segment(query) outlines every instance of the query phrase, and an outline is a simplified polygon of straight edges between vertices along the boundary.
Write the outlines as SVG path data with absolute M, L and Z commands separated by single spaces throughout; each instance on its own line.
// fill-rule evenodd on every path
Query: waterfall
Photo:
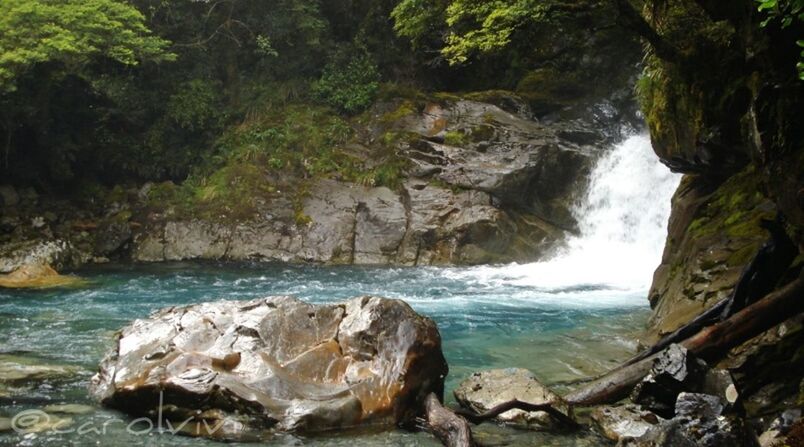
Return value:
M 645 135 L 634 135 L 618 144 L 601 158 L 592 172 L 587 196 L 573 210 L 580 227 L 580 234 L 569 239 L 566 246 L 550 259 L 536 263 L 476 268 L 472 273 L 478 280 L 533 287 L 552 292 L 609 289 L 644 291 L 650 284 L 653 272 L 660 262 L 666 234 L 672 196 L 680 181 L 680 175 L 674 174 L 658 160 L 652 149 L 649 137 Z

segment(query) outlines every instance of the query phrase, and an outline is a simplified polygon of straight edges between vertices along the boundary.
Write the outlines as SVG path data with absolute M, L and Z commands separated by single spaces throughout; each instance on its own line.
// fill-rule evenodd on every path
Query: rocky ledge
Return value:
M 290 297 L 272 297 L 243 302 L 225 301 L 164 309 L 143 320 L 136 320 L 118 334 L 116 346 L 102 361 L 99 372 L 92 380 L 91 391 L 103 404 L 133 415 L 156 418 L 161 416 L 177 423 L 188 421 L 189 434 L 225 439 L 239 438 L 255 431 L 274 430 L 309 433 L 365 425 L 391 425 L 409 422 L 418 414 L 427 393 L 442 395 L 447 368 L 441 349 L 440 335 L 433 321 L 417 314 L 403 301 L 364 296 L 334 305 L 312 305 Z
M 46 253 L 45 262 L 58 270 L 109 260 L 149 262 L 197 259 L 340 264 L 422 265 L 496 263 L 542 259 L 561 245 L 567 235 L 578 231 L 573 206 L 585 192 L 589 172 L 611 137 L 584 121 L 541 122 L 534 119 L 526 103 L 511 93 L 494 92 L 466 97 L 438 95 L 415 99 L 391 99 L 375 104 L 363 121 L 352 123 L 356 136 L 339 151 L 366 162 L 365 169 L 377 169 L 376 153 L 391 151 L 400 170 L 392 185 L 377 185 L 375 179 L 361 180 L 332 174 L 302 178 L 289 172 L 255 180 L 254 188 L 271 184 L 273 191 L 265 197 L 253 190 L 253 210 L 238 216 L 194 206 L 182 207 L 164 198 L 166 193 L 181 187 L 169 182 L 115 188 L 107 194 L 89 199 L 59 198 L 9 186 L 0 188 L 7 197 L 0 204 L 0 270 L 7 272 L 27 263 L 21 259 L 38 250 Z

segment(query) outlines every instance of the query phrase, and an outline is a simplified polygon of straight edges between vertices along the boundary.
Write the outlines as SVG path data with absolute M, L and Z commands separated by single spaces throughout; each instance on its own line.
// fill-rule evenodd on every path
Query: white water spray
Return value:
M 671 173 L 668 168 L 661 164 L 652 150 L 649 136 L 637 135 L 629 138 L 616 146 L 599 161 L 591 176 L 588 195 L 574 211 L 580 226 L 580 235 L 570 238 L 566 248 L 549 260 L 530 264 L 513 264 L 500 267 L 478 267 L 466 273 L 482 282 L 522 285 L 556 292 L 589 289 L 616 289 L 632 291 L 643 291 L 649 286 L 654 269 L 658 266 L 665 241 L 672 194 L 680 182 L 680 175 Z

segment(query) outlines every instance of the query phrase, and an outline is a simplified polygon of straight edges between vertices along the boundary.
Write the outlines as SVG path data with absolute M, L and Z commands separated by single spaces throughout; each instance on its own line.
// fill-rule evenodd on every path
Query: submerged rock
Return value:
M 47 364 L 37 360 L 13 355 L 0 355 L 0 384 L 14 386 L 19 386 L 35 382 L 69 379 L 75 376 L 81 369 L 70 365 L 61 365 Z
M 87 405 L 77 404 L 55 404 L 51 405 L 45 406 L 42 410 L 48 413 L 67 414 L 79 415 L 91 413 L 95 411 L 95 407 Z
M 275 429 L 285 431 L 313 432 L 350 427 L 362 424 L 395 424 L 407 422 L 419 413 L 423 399 L 430 391 L 442 395 L 447 366 L 441 351 L 440 336 L 433 321 L 416 313 L 403 301 L 367 296 L 332 305 L 312 305 L 290 297 L 272 297 L 243 302 L 224 301 L 160 310 L 147 319 L 135 321 L 120 332 L 115 348 L 101 363 L 99 372 L 92 380 L 91 391 L 103 404 L 136 415 L 155 416 L 160 409 L 168 419 L 200 418 L 216 429 L 193 433 L 218 438 L 236 437 L 252 430 Z
M 67 276 L 61 275 L 48 265 L 44 264 L 33 264 L 22 266 L 8 275 L 0 275 L 0 288 L 40 288 L 61 287 L 74 286 L 83 283 L 83 279 L 73 276 Z
M 520 368 L 507 368 L 476 372 L 462 382 L 454 392 L 457 401 L 463 406 L 479 413 L 487 411 L 495 406 L 514 399 L 534 404 L 552 404 L 554 408 L 570 417 L 572 413 L 570 406 L 558 395 L 542 385 L 530 371 Z M 554 427 L 554 423 L 551 417 L 545 412 L 529 412 L 517 409 L 512 409 L 496 417 L 499 421 L 529 428 L 542 429 L 549 429 Z

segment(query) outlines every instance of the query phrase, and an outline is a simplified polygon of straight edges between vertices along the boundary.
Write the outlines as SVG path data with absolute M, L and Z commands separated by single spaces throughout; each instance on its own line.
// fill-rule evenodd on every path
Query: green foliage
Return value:
M 345 54 L 339 55 L 325 67 L 321 78 L 313 86 L 313 92 L 316 97 L 325 103 L 341 111 L 352 114 L 357 113 L 367 108 L 374 100 L 379 88 L 379 74 L 377 66 L 367 54 L 363 53 L 351 57 Z
M 352 130 L 349 124 L 326 108 L 292 105 L 285 108 L 269 111 L 262 115 L 252 116 L 250 120 L 226 133 L 219 141 L 219 150 L 225 163 L 229 160 L 262 164 L 274 170 L 302 177 L 312 175 L 323 175 L 349 169 L 350 159 L 338 156 L 337 148 L 348 141 L 352 134 Z
M 166 111 L 166 116 L 184 129 L 191 131 L 214 127 L 222 122 L 223 116 L 220 105 L 220 86 L 213 82 L 199 79 L 194 79 L 179 86 L 179 90 L 169 98 Z
M 446 145 L 460 147 L 465 145 L 469 142 L 469 138 L 464 132 L 460 131 L 446 131 L 444 138 L 444 142 Z
M 419 0 L 402 0 L 391 13 L 398 34 L 409 39 L 416 45 L 427 40 L 433 40 L 432 35 L 441 30 L 445 36 L 440 51 L 450 64 L 459 64 L 467 62 L 472 55 L 495 53 L 509 46 L 519 32 L 530 27 L 553 23 L 567 17 L 567 12 L 581 17 L 585 11 L 599 3 L 594 0 L 585 0 L 576 4 L 555 0 L 513 0 L 486 2 L 474 0 L 453 0 L 430 2 Z
M 124 2 L 113 0 L 4 0 L 0 4 L 0 90 L 14 90 L 15 79 L 35 65 L 51 62 L 60 64 L 68 72 L 80 72 L 81 68 L 96 58 L 105 57 L 125 65 L 135 65 L 142 60 L 157 61 L 175 59 L 174 55 L 166 51 L 167 41 L 151 35 L 145 24 L 143 15 L 135 8 Z
M 438 30 L 443 26 L 445 10 L 448 2 L 444 0 L 401 0 L 394 8 L 391 13 L 391 17 L 394 21 L 394 29 L 399 35 L 410 39 L 414 46 L 420 46 L 426 39 L 430 38 L 431 33 Z
M 445 21 L 451 31 L 446 40 L 446 45 L 442 51 L 444 55 L 452 64 L 466 62 L 473 52 L 488 53 L 504 48 L 511 42 L 512 36 L 517 29 L 529 22 L 540 22 L 546 19 L 547 2 L 535 0 L 518 0 L 506 2 L 480 2 L 472 0 L 455 0 L 447 7 Z
M 758 7 L 758 11 L 766 13 L 766 18 L 761 22 L 760 26 L 764 28 L 777 21 L 782 29 L 788 28 L 795 24 L 800 27 L 804 20 L 804 0 L 756 0 Z M 798 38 L 795 43 L 800 50 L 799 59 L 796 66 L 800 80 L 804 80 L 804 40 Z

